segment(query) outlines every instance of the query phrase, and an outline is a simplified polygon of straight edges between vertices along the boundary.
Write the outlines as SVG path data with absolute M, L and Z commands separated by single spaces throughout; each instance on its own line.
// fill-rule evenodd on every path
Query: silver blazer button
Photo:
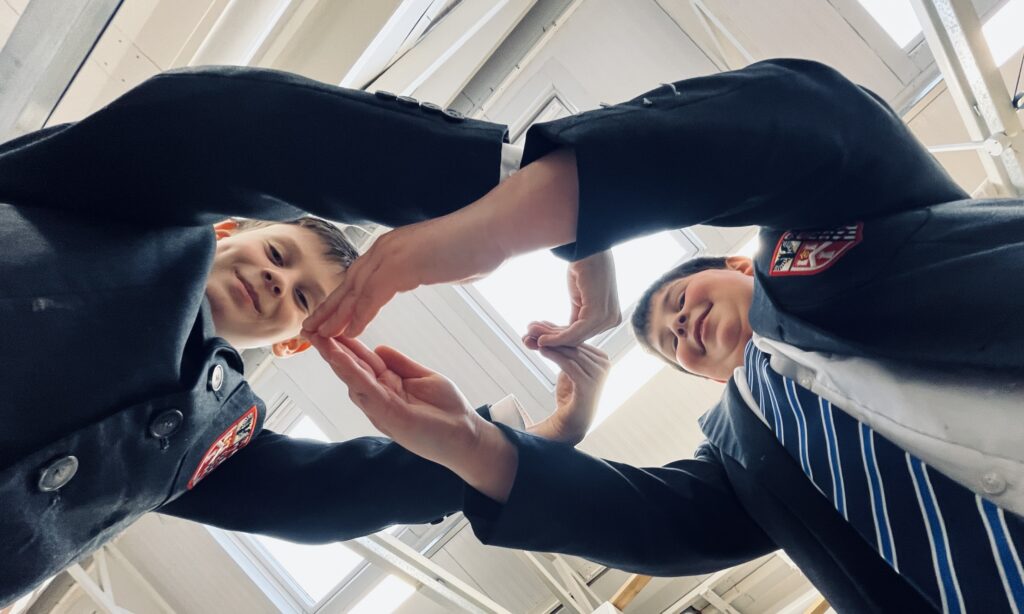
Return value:
M 224 380 L 224 370 L 222 365 L 217 364 L 210 370 L 209 379 L 209 385 L 210 389 L 216 392 L 222 388 Z
M 46 466 L 41 470 L 39 479 L 37 484 L 40 491 L 45 492 L 52 492 L 56 491 L 70 482 L 77 472 L 79 464 L 78 460 L 74 455 L 69 455 L 53 461 Z

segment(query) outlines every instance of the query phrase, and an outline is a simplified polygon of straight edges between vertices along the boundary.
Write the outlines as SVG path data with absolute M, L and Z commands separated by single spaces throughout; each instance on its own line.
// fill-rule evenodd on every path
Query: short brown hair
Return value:
M 651 302 L 654 294 L 670 282 L 710 269 L 724 269 L 728 268 L 726 257 L 706 256 L 688 260 L 667 271 L 646 289 L 638 301 L 631 317 L 631 323 L 634 334 L 640 346 L 681 371 L 691 373 L 677 363 L 666 358 L 663 354 L 653 347 L 648 339 L 648 335 L 650 331 L 650 318 Z
M 339 227 L 328 221 L 312 216 L 305 216 L 294 220 L 278 222 L 248 219 L 236 219 L 238 226 L 238 231 L 242 232 L 279 224 L 293 225 L 308 229 L 318 236 L 325 248 L 324 255 L 329 261 L 339 264 L 343 269 L 347 269 L 358 256 L 357 250 L 345 236 Z

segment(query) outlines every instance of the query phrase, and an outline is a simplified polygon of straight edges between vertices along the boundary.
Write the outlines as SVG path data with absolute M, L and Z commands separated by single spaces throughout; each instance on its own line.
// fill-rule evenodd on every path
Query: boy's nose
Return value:
M 264 282 L 268 289 L 274 296 L 279 297 L 283 294 L 281 283 L 270 271 L 263 271 L 262 276 Z

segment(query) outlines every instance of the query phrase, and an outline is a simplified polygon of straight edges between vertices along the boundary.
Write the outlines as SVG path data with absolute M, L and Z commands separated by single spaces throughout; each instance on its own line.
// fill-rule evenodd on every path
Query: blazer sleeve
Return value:
M 204 67 L 172 71 L 155 76 L 81 122 L 51 127 L 0 145 L 0 202 L 62 209 L 74 213 L 111 216 L 149 223 L 208 224 L 232 216 L 279 220 L 292 219 L 306 212 L 344 222 L 367 220 L 395 226 L 441 215 L 475 200 L 497 184 L 505 126 L 451 116 L 424 107 L 407 106 L 390 98 L 328 85 L 284 72 L 236 67 Z
M 700 447 L 693 459 L 680 460 L 663 467 L 640 468 L 595 458 L 564 444 L 555 443 L 502 427 L 507 437 L 517 446 L 519 455 L 517 474 L 509 499 L 503 506 L 467 486 L 463 510 L 478 538 L 485 544 L 521 549 L 577 555 L 621 570 L 652 575 L 672 576 L 708 573 L 746 561 L 777 549 L 742 507 L 730 486 L 717 450 L 707 442 Z
M 197 487 L 155 511 L 230 530 L 268 535 L 302 543 L 321 543 L 346 540 L 373 533 L 394 524 L 418 524 L 436 521 L 461 508 L 464 482 L 444 467 L 418 457 L 385 438 L 367 437 L 336 443 L 324 443 L 290 437 L 264 430 L 247 446 L 201 481 Z
M 526 138 L 524 165 L 555 149 L 568 148 L 575 151 L 579 185 L 579 211 L 576 243 L 558 249 L 557 254 L 575 261 L 630 238 L 660 230 L 703 224 L 723 226 L 757 225 L 782 229 L 830 227 L 894 211 L 923 207 L 967 197 L 882 100 L 823 64 L 799 60 L 776 60 L 758 63 L 737 71 L 682 81 L 651 91 L 628 102 L 531 127 Z

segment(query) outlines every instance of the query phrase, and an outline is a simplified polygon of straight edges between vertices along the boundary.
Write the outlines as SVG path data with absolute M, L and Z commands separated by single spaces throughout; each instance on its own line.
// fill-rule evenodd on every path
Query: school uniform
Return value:
M 1005 412 L 965 433 L 947 431 L 911 452 L 894 442 L 928 417 L 927 405 L 896 419 L 831 403 L 820 383 L 834 381 L 805 368 L 814 364 L 843 372 L 846 357 L 892 377 L 897 367 L 955 378 L 994 375 L 1003 401 L 1019 399 L 1024 363 L 1024 321 L 1017 316 L 1023 298 L 1024 208 L 1020 200 L 969 200 L 884 103 L 827 67 L 791 60 L 758 63 L 744 70 L 665 85 L 625 103 L 530 129 L 524 163 L 562 146 L 576 151 L 580 187 L 577 243 L 559 249 L 568 257 L 580 259 L 638 234 L 696 224 L 761 226 L 750 322 L 756 337 L 719 403 L 700 420 L 707 439 L 693 457 L 658 468 L 639 468 L 594 458 L 570 448 L 504 429 L 520 453 L 517 475 L 507 503 L 501 506 L 469 488 L 464 509 L 478 537 L 486 544 L 575 554 L 625 570 L 658 575 L 710 573 L 782 547 L 838 611 L 1018 611 L 1024 596 L 1020 567 L 1024 520 L 1010 510 L 1022 486 L 1020 452 L 993 477 L 990 463 L 1000 461 L 983 436 L 1021 426 Z M 952 479 L 934 468 L 944 447 L 980 441 L 964 473 Z M 843 399 L 856 399 L 859 391 L 846 388 Z
M 0 320 L 5 324 L 0 363 L 0 605 L 97 548 L 143 514 L 154 510 L 218 526 L 305 542 L 345 540 L 392 524 L 430 522 L 459 507 L 461 483 L 449 471 L 412 455 L 382 437 L 331 444 L 294 440 L 262 429 L 267 409 L 243 381 L 240 355 L 214 333 L 204 292 L 216 245 L 210 224 L 232 215 L 282 221 L 309 212 L 333 219 L 400 225 L 439 215 L 477 199 L 497 183 L 504 127 L 387 94 L 343 90 L 284 73 L 250 69 L 218 68 L 177 71 L 156 76 L 95 114 L 75 124 L 55 126 L 0 145 Z

